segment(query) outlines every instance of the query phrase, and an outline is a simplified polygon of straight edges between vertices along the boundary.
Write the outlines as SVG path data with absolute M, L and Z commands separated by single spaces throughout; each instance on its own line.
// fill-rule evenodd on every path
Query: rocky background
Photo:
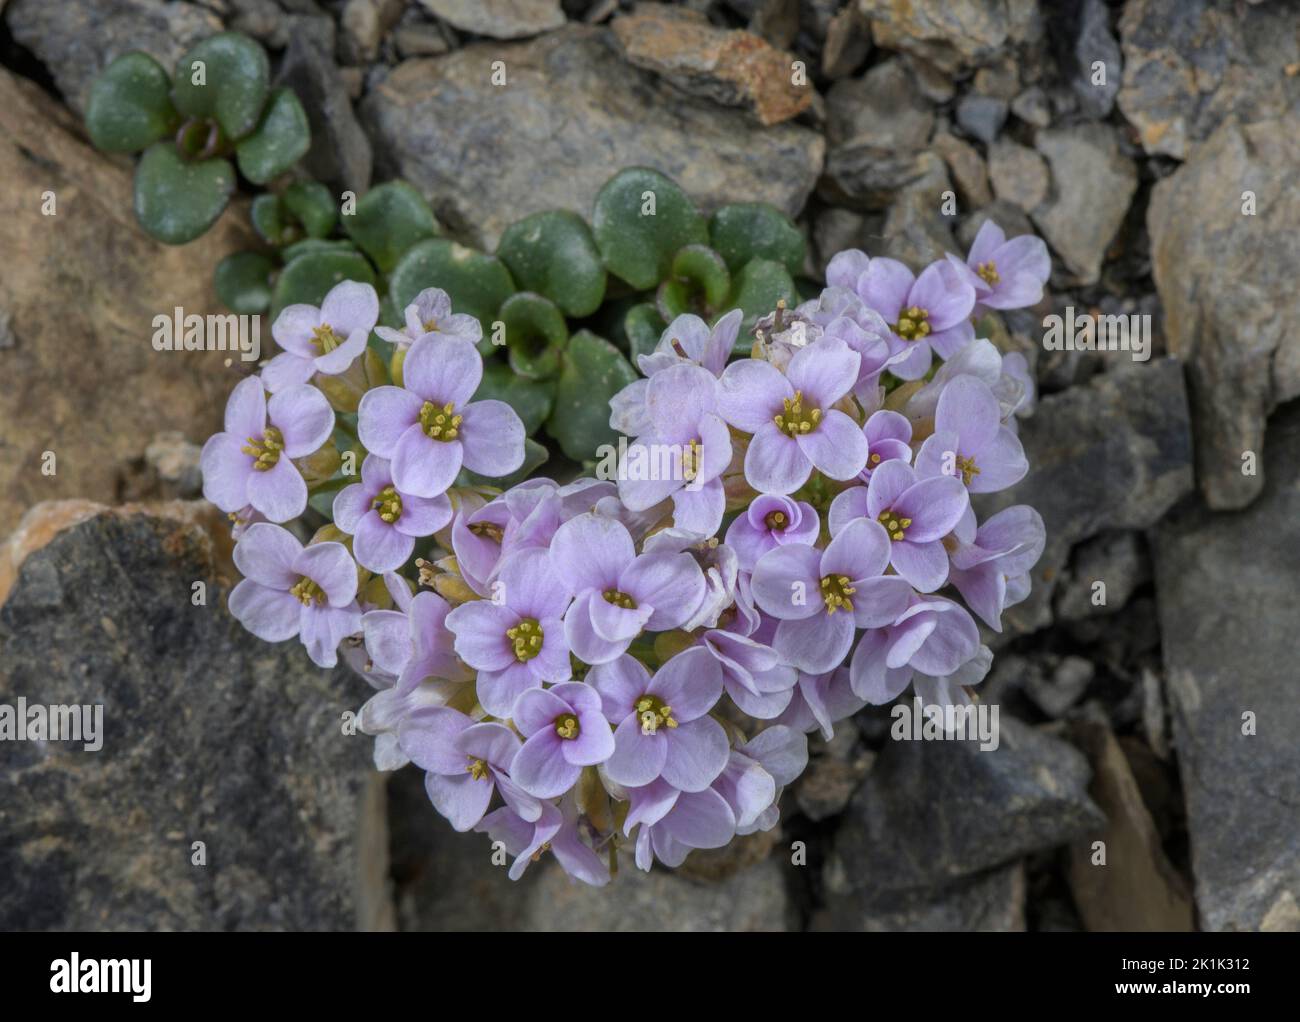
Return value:
M 579 0 L 0 0 L 0 538 L 0 702 L 103 702 L 107 729 L 104 751 L 0 742 L 0 928 L 797 929 L 1300 929 L 1300 710 L 1295 671 L 1300 584 L 1300 403 L 1300 223 L 1300 10 L 1281 0 L 695 0 L 675 5 Z M 624 165 L 647 164 L 675 176 L 703 206 L 762 198 L 797 216 L 811 238 L 810 276 L 845 246 L 919 262 L 966 246 L 984 219 L 1047 239 L 1057 269 L 1041 307 L 1009 315 L 999 345 L 1024 351 L 1036 370 L 1042 403 L 1021 430 L 1033 471 L 1001 501 L 1040 509 L 1050 534 L 1030 600 L 1011 611 L 981 698 L 1002 708 L 1002 748 L 889 741 L 887 711 L 865 712 L 814 747 L 809 772 L 785 795 L 780 829 L 592 893 L 543 862 L 515 886 L 491 863 L 485 837 L 453 834 L 434 814 L 412 768 L 382 779 L 369 768 L 369 739 L 344 734 L 340 721 L 368 692 L 348 671 L 318 672 L 297 647 L 251 641 L 221 606 L 234 574 L 223 524 L 198 496 L 197 445 L 217 427 L 234 374 L 219 355 L 155 353 L 147 340 L 155 313 L 214 311 L 210 269 L 251 237 L 239 203 L 201 241 L 177 250 L 154 244 L 132 222 L 128 161 L 94 153 L 78 125 L 89 82 L 114 56 L 141 47 L 168 65 L 193 42 L 225 25 L 261 39 L 311 115 L 315 140 L 305 167 L 339 190 L 402 175 L 422 189 L 452 233 L 490 247 L 507 221 L 551 206 L 586 211 L 604 178 Z M 1154 355 L 1044 351 L 1042 316 L 1064 310 L 1151 315 Z M 509 88 L 489 84 L 491 61 L 507 62 Z M 789 87 L 798 60 L 814 89 Z M 44 452 L 57 454 L 57 474 L 41 474 Z

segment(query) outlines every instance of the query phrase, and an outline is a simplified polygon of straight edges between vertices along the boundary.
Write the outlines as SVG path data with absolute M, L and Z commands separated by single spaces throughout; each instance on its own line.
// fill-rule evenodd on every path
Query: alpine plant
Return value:
M 483 832 L 513 855 L 512 879 L 548 853 L 576 880 L 603 886 L 624 858 L 643 870 L 778 824 L 780 792 L 806 768 L 808 732 L 829 738 L 838 722 L 911 689 L 927 705 L 969 703 L 992 662 L 978 625 L 1000 632 L 1003 611 L 1025 597 L 1045 539 L 1042 517 L 1024 505 L 979 518 L 977 496 L 1011 488 L 1028 470 L 1015 419 L 1032 411 L 1034 394 L 1025 360 L 977 336 L 978 315 L 1037 304 L 1050 268 L 1044 243 L 984 226 L 965 261 L 950 255 L 915 274 L 901 263 L 848 250 L 830 261 L 827 287 L 811 302 L 774 309 L 741 341 L 739 309 L 708 323 L 689 313 L 670 322 L 655 351 L 638 359 L 643 376 L 610 401 L 610 425 L 629 438 L 609 478 L 528 479 L 503 489 L 481 482 L 514 474 L 525 461 L 525 427 L 508 403 L 477 397 L 483 373 L 477 320 L 454 312 L 444 291 L 423 291 L 404 312 L 405 330 L 382 329 L 404 362 L 399 385 L 360 369 L 380 306 L 370 285 L 342 282 L 317 307 L 288 306 L 271 330 L 284 351 L 233 390 L 224 427 L 203 449 L 204 494 L 233 520 L 236 564 L 243 574 L 228 607 L 252 634 L 272 642 L 297 637 L 320 667 L 345 661 L 375 689 L 357 717 L 382 770 L 413 763 L 425 773 L 429 801 L 458 830 Z M 331 377 L 363 380 L 361 397 L 341 402 Z

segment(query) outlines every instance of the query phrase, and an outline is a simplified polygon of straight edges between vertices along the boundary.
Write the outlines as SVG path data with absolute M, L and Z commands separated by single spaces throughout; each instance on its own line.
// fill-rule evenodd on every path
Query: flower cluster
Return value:
M 926 703 L 967 704 L 992 663 L 975 618 L 997 631 L 1005 608 L 1024 598 L 1045 534 L 1034 509 L 1014 505 L 979 521 L 971 497 L 1012 487 L 1029 469 L 1015 426 L 1035 397 L 1024 360 L 975 335 L 979 313 L 1037 303 L 1049 269 L 1044 245 L 1033 237 L 1008 240 L 986 223 L 965 263 L 950 255 L 915 276 L 901 263 L 851 250 L 834 257 L 818 297 L 761 319 L 738 359 L 739 310 L 708 323 L 690 313 L 677 317 L 639 364 L 643 375 L 611 402 L 611 426 L 632 438 L 612 478 L 528 479 L 502 491 L 471 484 L 461 469 L 500 478 L 521 465 L 524 435 L 518 416 L 500 401 L 474 401 L 482 370 L 475 340 L 440 293 L 424 293 L 406 312 L 401 386 L 372 386 L 358 400 L 353 448 L 364 452 L 359 475 L 333 497 L 333 519 L 305 547 L 279 524 L 303 513 L 309 487 L 297 465 L 338 431 L 325 395 L 310 381 L 348 372 L 376 321 L 373 291 L 341 284 L 319 308 L 289 307 L 273 328 L 285 353 L 232 394 L 225 429 L 204 447 L 205 493 L 238 521 L 237 564 L 246 577 L 230 595 L 231 611 L 262 639 L 301 638 L 316 663 L 333 666 L 338 650 L 376 689 L 359 716 L 384 770 L 412 762 L 425 772 L 428 797 L 457 830 L 486 832 L 513 854 L 512 878 L 549 850 L 569 874 L 592 885 L 607 882 L 624 848 L 644 870 L 776 825 L 780 793 L 807 765 L 807 733 L 823 733 L 867 704 L 887 704 L 910 686 Z

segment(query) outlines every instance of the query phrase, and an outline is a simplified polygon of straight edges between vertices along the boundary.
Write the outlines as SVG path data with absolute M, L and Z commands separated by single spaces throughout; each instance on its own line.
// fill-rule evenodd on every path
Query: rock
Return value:
M 1050 104 L 1043 89 L 1038 86 L 1031 86 L 1015 97 L 1010 104 L 1010 112 L 1026 123 L 1035 127 L 1044 128 L 1050 125 L 1052 117 Z
M 1243 471 L 1244 452 L 1261 452 L 1266 418 L 1278 404 L 1300 395 L 1300 338 L 1290 326 L 1300 314 L 1300 294 L 1291 284 L 1300 261 L 1300 197 L 1293 184 L 1294 169 L 1300 160 L 1300 113 L 1245 126 L 1229 121 L 1193 153 L 1187 165 L 1155 186 L 1148 211 L 1153 275 L 1164 307 L 1164 331 L 1170 352 L 1187 361 L 1198 439 L 1198 478 L 1206 500 L 1215 509 L 1242 508 L 1258 495 L 1264 482 L 1262 465 L 1250 476 Z M 1242 215 L 1246 191 L 1253 194 L 1259 215 Z
M 794 85 L 792 69 L 795 57 L 770 46 L 762 37 L 749 31 L 715 28 L 700 12 L 654 3 L 639 3 L 633 13 L 615 18 L 611 26 L 629 64 L 654 72 L 685 93 L 727 106 L 746 108 L 762 125 L 773 125 L 797 116 L 811 105 L 814 94 L 810 84 Z
M 834 841 L 827 865 L 828 876 L 835 876 L 834 890 L 868 898 L 919 889 L 935 889 L 1036 852 L 1062 845 L 1102 825 L 1102 815 L 1086 794 L 1090 772 L 1085 758 L 1069 744 L 1006 715 L 999 716 L 999 748 L 982 752 L 978 741 L 888 741 L 849 806 Z
M 229 0 L 229 12 L 226 17 L 226 28 L 242 33 L 258 40 L 272 49 L 282 49 L 288 42 L 288 21 L 285 10 L 274 0 Z
M 989 175 L 984 160 L 975 148 L 956 136 L 947 132 L 939 132 L 934 136 L 933 146 L 943 159 L 961 196 L 971 209 L 981 207 L 992 201 L 993 197 L 989 187 Z
M 768 201 L 794 217 L 820 173 L 824 146 L 819 134 L 790 124 L 757 130 L 742 112 L 683 97 L 653 74 L 629 67 L 618 55 L 612 33 L 608 29 L 571 25 L 526 44 L 468 46 L 443 58 L 405 61 L 367 97 L 361 108 L 385 176 L 404 176 L 428 195 L 443 222 L 478 245 L 491 248 L 509 222 L 543 209 L 566 208 L 588 217 L 596 194 L 616 168 L 649 165 L 674 178 L 705 211 L 735 201 Z M 505 87 L 491 84 L 489 65 L 501 59 L 508 75 Z
M 1037 134 L 1036 147 L 1050 165 L 1054 184 L 1052 197 L 1032 214 L 1048 243 L 1058 253 L 1076 284 L 1092 284 L 1099 280 L 1102 261 L 1126 214 L 1137 187 L 1137 173 L 1132 161 L 1120 152 L 1114 130 L 1102 124 L 1082 124 L 1071 127 L 1045 130 Z
M 111 509 L 78 504 L 65 528 L 29 544 L 15 583 L 0 609 L 0 704 L 102 705 L 102 749 L 92 752 L 73 742 L 0 741 L 0 780 L 7 794 L 0 815 L 0 926 L 7 930 L 350 929 L 389 925 L 383 892 L 373 886 L 386 870 L 362 838 L 363 828 L 381 826 L 383 804 L 371 787 L 365 738 L 345 735 L 339 722 L 367 687 L 346 669 L 317 670 L 296 641 L 271 646 L 246 633 L 223 607 L 229 582 L 220 573 L 219 541 L 205 527 L 217 515 L 204 503 Z M 60 504 L 41 504 L 28 515 L 35 522 L 69 518 Z M 191 603 L 192 585 L 205 582 L 207 604 Z
M 795 784 L 795 800 L 800 811 L 815 823 L 841 813 L 875 762 L 876 753 L 858 745 L 856 728 L 840 727 L 829 742 L 824 742 L 819 738 L 813 739 L 809 767 Z
M 1013 203 L 1026 212 L 1032 212 L 1048 198 L 1051 179 L 1047 164 L 1035 150 L 1007 140 L 999 140 L 990 146 L 988 171 L 994 194 L 999 198 Z
M 107 502 L 117 499 L 119 473 L 162 430 L 178 430 L 198 444 L 220 428 L 227 394 L 240 377 L 239 368 L 222 368 L 232 353 L 155 351 L 151 343 L 154 316 L 181 307 L 186 314 L 206 315 L 220 308 L 210 286 L 211 270 L 225 254 L 255 244 L 242 207 L 232 207 L 205 236 L 184 247 L 165 246 L 142 233 L 133 214 L 130 164 L 95 152 L 84 141 L 78 121 L 37 87 L 0 69 L 0 181 L 0 249 L 24 255 L 9 261 L 0 280 L 0 307 L 8 317 L 10 345 L 0 345 L 0 378 L 23 384 L 0 386 L 0 419 L 5 425 L 0 451 L 0 536 L 11 530 L 26 507 L 45 499 L 79 496 Z M 45 189 L 55 192 L 57 216 L 43 216 L 40 196 Z M 53 475 L 42 474 L 46 451 L 54 452 Z M 263 344 L 270 345 L 269 327 L 262 325 Z M 112 272 L 106 272 L 105 253 L 112 253 Z
M 884 246 L 868 245 L 868 251 L 896 259 L 919 269 L 957 249 L 951 231 L 952 218 L 943 212 L 945 195 L 951 188 L 946 176 L 936 176 L 930 181 L 912 185 L 902 191 L 889 207 L 882 228 Z
M 970 136 L 987 144 L 993 143 L 1005 123 L 1009 107 L 1006 100 L 993 97 L 974 94 L 968 94 L 959 101 L 956 110 L 957 124 Z
M 950 76 L 927 61 L 910 55 L 905 55 L 901 58 L 909 71 L 921 96 L 933 104 L 944 104 L 952 100 L 956 93 L 956 88 Z
M 1050 679 L 1042 675 L 1032 675 L 1026 679 L 1024 690 L 1026 694 L 1047 717 L 1055 719 L 1062 717 L 1080 700 L 1094 678 L 1096 666 L 1090 661 L 1077 656 L 1065 656 L 1055 667 Z
M 969 249 L 979 229 L 987 219 L 991 219 L 1002 228 L 1007 237 L 1012 237 L 1036 233 L 1032 224 L 1024 212 L 1017 206 L 1005 200 L 996 200 L 989 205 L 976 210 L 964 219 L 957 232 L 957 238 L 964 251 Z M 1035 334 L 1041 331 L 1041 321 L 1034 321 Z M 1040 342 L 1036 337 L 1033 344 L 1037 347 Z
M 867 25 L 857 7 L 850 4 L 834 15 L 828 25 L 821 61 L 821 72 L 827 78 L 833 80 L 851 75 L 863 62 L 872 48 Z
M 863 899 L 860 892 L 853 891 L 846 896 L 831 880 L 827 883 L 828 904 L 814 915 L 809 928 L 815 931 L 888 932 L 1020 932 L 1025 930 L 1026 877 L 1023 865 L 1018 862 L 961 879 L 936 890 L 929 889 L 894 891 L 869 899 Z
M 1043 516 L 1047 536 L 1044 554 L 1032 572 L 1033 589 L 1026 601 L 1008 609 L 1003 616 L 1004 633 L 1015 635 L 1047 625 L 1054 591 L 1072 546 L 1107 529 L 1143 529 L 1152 526 L 1193 487 L 1191 426 L 1181 365 L 1174 359 L 1154 360 L 1127 372 L 1105 373 L 1086 384 L 1044 397 L 1033 415 L 1020 423 L 1020 435 L 1030 466 L 1028 475 L 1013 488 L 975 501 L 980 521 L 995 511 L 1013 504 L 1030 504 Z
M 83 113 L 91 84 L 106 66 L 121 55 L 137 50 L 146 52 L 159 61 L 170 74 L 175 62 L 197 41 L 222 29 L 221 21 L 202 6 L 181 2 L 160 3 L 155 0 L 98 0 L 90 5 L 82 0 L 11 0 L 5 12 L 5 20 L 15 39 L 34 54 L 46 66 L 69 106 L 79 115 Z
M 783 50 L 788 49 L 794 42 L 800 28 L 800 0 L 763 0 L 755 8 L 749 20 L 748 27 L 749 31 L 761 37 L 774 47 Z
M 977 70 L 972 80 L 975 93 L 1009 102 L 1017 95 L 1021 86 L 1017 61 L 1009 55 L 1004 55 L 997 62 Z
M 347 0 L 340 15 L 339 24 L 342 35 L 339 48 L 344 62 L 350 64 L 362 64 L 374 61 L 377 57 L 382 33 L 379 8 L 374 0 Z
M 1113 614 L 1125 606 L 1137 588 L 1151 580 L 1151 567 L 1142 539 L 1137 532 L 1122 531 L 1104 533 L 1080 545 L 1076 550 L 1068 574 L 1064 575 L 1056 588 L 1055 613 L 1057 620 L 1076 620 Z M 1104 589 L 1097 589 L 1097 583 L 1104 583 Z
M 1286 70 L 1300 62 L 1300 40 L 1295 32 L 1294 11 L 1282 4 L 1240 5 L 1228 0 L 1129 0 L 1119 22 L 1123 51 L 1124 75 L 1117 102 L 1124 116 L 1137 128 L 1142 145 L 1149 154 L 1185 159 L 1195 143 L 1209 137 L 1224 120 L 1235 115 L 1243 124 L 1280 116 L 1300 98 L 1300 78 Z
M 372 162 L 371 146 L 354 113 L 347 85 L 334 61 L 335 35 L 333 24 L 328 18 L 292 18 L 289 44 L 281 63 L 275 82 L 294 90 L 306 111 L 311 129 L 311 146 L 301 163 L 311 176 L 326 183 L 337 192 L 349 190 L 361 195 L 370 185 Z
M 1203 928 L 1213 930 L 1300 929 L 1300 830 L 1296 826 L 1300 792 L 1300 708 L 1294 694 L 1295 582 L 1300 575 L 1300 407 L 1291 405 L 1274 419 L 1263 454 L 1268 471 L 1263 491 L 1251 506 L 1229 517 L 1194 506 L 1156 529 L 1153 550 L 1168 701 L 1187 807 L 1196 900 Z
M 1068 877 L 1075 904 L 1089 932 L 1189 932 L 1195 930 L 1193 905 L 1185 881 L 1169 861 L 1124 752 L 1107 724 L 1079 721 L 1072 730 L 1074 739 L 1088 754 L 1094 775 L 1088 791 L 1106 816 L 1105 827 L 1071 845 Z M 1104 862 L 1098 861 L 1094 841 L 1104 842 Z
M 145 461 L 161 482 L 173 490 L 178 497 L 193 499 L 200 495 L 202 484 L 200 465 L 201 446 L 189 441 L 178 431 L 164 431 L 154 437 L 153 441 L 144 450 Z
M 559 0 L 420 0 L 421 5 L 434 15 L 444 20 L 459 30 L 473 34 L 508 40 L 528 37 L 559 28 L 565 24 L 566 19 Z
M 861 248 L 866 244 L 867 218 L 856 212 L 836 207 L 827 207 L 816 212 L 813 224 L 813 242 L 812 249 L 816 251 L 815 277 L 824 281 L 824 271 L 831 258 L 840 251 L 852 248 Z
M 1022 41 L 1033 31 L 1036 16 L 1035 5 L 990 0 L 858 0 L 860 9 L 871 21 L 873 37 L 879 47 L 912 53 L 929 61 L 950 74 L 959 70 L 986 63 L 1009 41 Z
M 520 929 L 545 932 L 628 932 L 651 931 L 694 932 L 764 932 L 793 929 L 792 910 L 786 890 L 787 870 L 782 859 L 769 858 L 720 884 L 697 884 L 657 865 L 648 873 L 625 867 L 605 888 L 595 889 L 569 878 L 553 863 L 538 863 L 543 867 L 538 883 L 526 894 Z
M 1104 0 L 1084 0 L 1083 4 L 1075 9 L 1077 35 L 1073 50 L 1076 65 L 1070 83 L 1085 114 L 1095 119 L 1103 119 L 1110 114 L 1122 82 L 1122 62 L 1119 45 L 1111 31 L 1109 10 Z

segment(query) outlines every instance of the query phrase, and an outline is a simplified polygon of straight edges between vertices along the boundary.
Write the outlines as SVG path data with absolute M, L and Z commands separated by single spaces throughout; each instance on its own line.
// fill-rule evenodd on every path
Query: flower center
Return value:
M 303 575 L 296 584 L 289 590 L 290 594 L 300 601 L 305 606 L 309 606 L 313 601 L 317 604 L 323 604 L 326 598 L 325 594 L 319 585 Z
M 444 442 L 448 442 L 457 438 L 463 417 L 455 413 L 454 402 L 448 402 L 440 408 L 429 401 L 424 401 L 419 416 L 422 430 L 432 439 Z
M 334 332 L 330 324 L 321 324 L 313 329 L 313 335 L 310 343 L 323 354 L 327 354 L 339 347 L 342 341 Z
M 774 416 L 773 421 L 780 430 L 791 437 L 809 433 L 819 424 L 822 414 L 821 410 L 811 406 L 806 409 L 803 404 L 803 396 L 801 391 L 796 391 L 793 398 L 783 399 L 783 413 Z
M 678 727 L 678 723 L 671 715 L 671 707 L 655 696 L 647 693 L 636 701 L 635 710 L 640 721 L 642 734 L 656 734 L 660 727 L 666 727 L 672 729 Z
M 769 512 L 765 517 L 764 521 L 766 528 L 771 531 L 783 532 L 789 523 L 788 518 L 784 511 L 778 510 Z
M 261 440 L 249 436 L 247 445 L 240 449 L 254 459 L 253 469 L 257 471 L 267 471 L 277 464 L 282 452 L 284 444 L 282 434 L 275 426 L 267 425 Z
M 900 541 L 905 538 L 905 531 L 912 523 L 911 519 L 898 516 L 891 510 L 886 510 L 879 513 L 878 520 L 885 528 L 891 540 Z
M 482 538 L 487 538 L 499 544 L 503 542 L 503 530 L 501 526 L 491 522 L 480 522 L 470 524 L 468 527 L 470 532 Z
M 574 740 L 580 735 L 581 731 L 577 717 L 572 714 L 564 714 L 555 719 L 555 729 L 558 736 L 564 740 Z
M 471 776 L 473 780 L 482 780 L 488 778 L 488 768 L 487 764 L 484 760 L 472 757 L 469 757 L 466 769 Z
M 902 311 L 898 321 L 894 326 L 894 333 L 904 340 L 909 341 L 921 340 L 930 334 L 931 328 L 928 322 L 928 311 L 916 306 L 912 306 Z
M 689 482 L 695 479 L 701 469 L 702 453 L 701 441 L 697 439 L 690 439 L 682 452 L 682 467 L 683 479 Z
M 986 262 L 978 264 L 976 271 L 978 276 L 990 285 L 997 285 L 1000 281 L 1000 276 L 994 262 L 991 260 Z
M 506 637 L 512 641 L 515 658 L 521 662 L 525 662 L 537 656 L 541 650 L 544 637 L 544 633 L 538 621 L 532 618 L 522 618 L 518 624 L 506 631 Z
M 432 320 L 422 322 L 422 330 L 427 333 L 439 332 L 439 327 L 436 321 Z
M 956 464 L 957 470 L 961 473 L 964 484 L 969 487 L 974 476 L 980 474 L 980 470 L 976 465 L 973 458 L 959 456 L 956 460 Z
M 391 524 L 397 521 L 402 513 L 402 499 L 393 486 L 391 485 L 384 488 L 372 501 L 372 509 L 377 510 L 381 519 L 385 522 Z
M 828 614 L 834 614 L 836 610 L 843 609 L 851 612 L 854 607 L 849 597 L 857 591 L 850 583 L 850 579 L 844 575 L 829 575 L 822 578 L 820 582 L 820 590 L 825 603 Z
M 602 594 L 605 601 L 618 607 L 625 609 L 635 609 L 637 605 L 636 601 L 629 595 L 618 590 L 614 589 L 608 589 Z

